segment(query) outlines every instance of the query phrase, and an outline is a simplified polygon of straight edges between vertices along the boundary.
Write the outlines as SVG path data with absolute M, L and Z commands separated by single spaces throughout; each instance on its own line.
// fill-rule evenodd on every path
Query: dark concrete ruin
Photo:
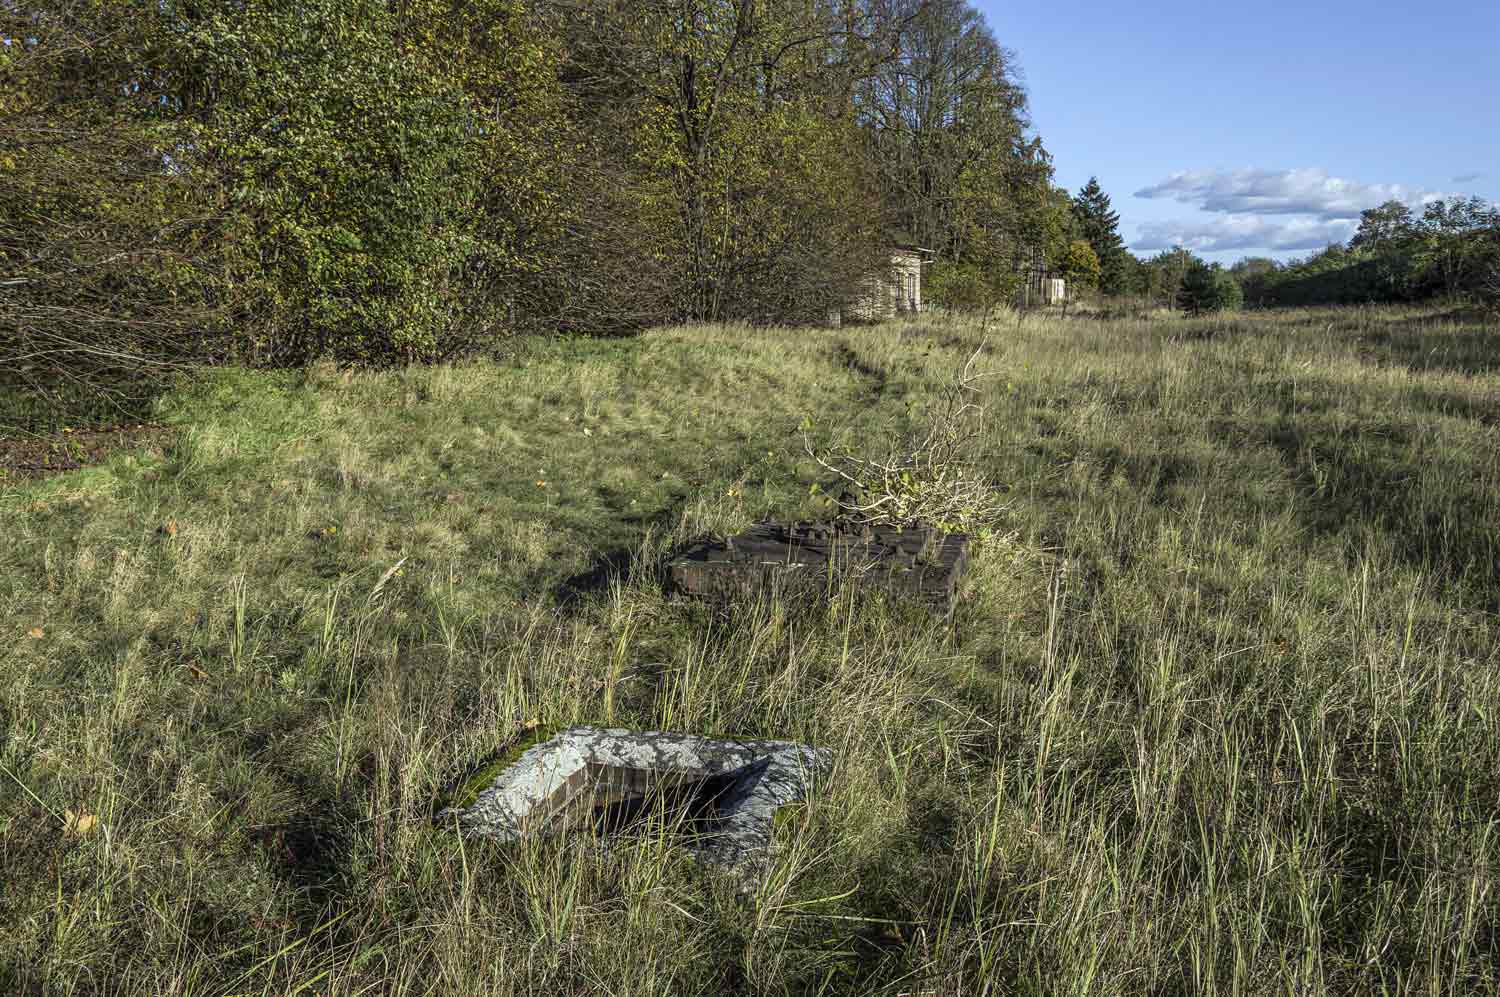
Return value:
M 723 601 L 769 590 L 779 593 L 816 595 L 846 581 L 862 586 L 877 587 L 890 594 L 916 600 L 944 617 L 951 616 L 960 580 L 968 564 L 968 537 L 923 526 L 909 527 L 874 526 L 835 522 L 758 523 L 737 536 L 694 543 L 671 559 L 667 571 L 673 589 L 680 594 Z

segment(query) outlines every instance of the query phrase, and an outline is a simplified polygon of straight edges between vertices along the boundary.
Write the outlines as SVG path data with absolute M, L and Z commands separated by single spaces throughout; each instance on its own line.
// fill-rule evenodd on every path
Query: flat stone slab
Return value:
M 667 567 L 672 588 L 681 594 L 724 601 L 765 590 L 823 592 L 835 577 L 882 588 L 893 594 L 915 599 L 944 616 L 950 615 L 968 559 L 968 536 L 925 527 L 861 526 L 836 522 L 760 523 L 727 540 L 702 540 L 677 553 Z
M 456 819 L 462 832 L 508 841 L 550 832 L 565 814 L 583 804 L 605 809 L 652 791 L 689 789 L 694 795 L 696 814 L 679 844 L 703 863 L 758 875 L 768 856 L 776 810 L 808 798 L 816 778 L 832 767 L 832 752 L 786 741 L 738 741 L 656 731 L 574 726 L 526 750 L 465 808 L 443 812 L 442 819 Z

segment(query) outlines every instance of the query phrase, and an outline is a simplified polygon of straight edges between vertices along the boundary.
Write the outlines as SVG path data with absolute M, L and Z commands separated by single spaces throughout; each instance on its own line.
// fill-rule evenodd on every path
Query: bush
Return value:
M 84 423 L 146 416 L 152 398 L 186 368 L 222 356 L 226 345 L 210 335 L 218 316 L 213 257 L 222 241 L 221 217 L 202 187 L 165 163 L 181 140 L 163 111 L 165 73 L 155 72 L 160 54 L 159 32 L 144 11 L 126 17 L 112 5 L 78 0 L 47 7 L 0 5 L 0 36 L 13 42 L 0 48 L 0 396 L 4 397 L 0 428 L 35 430 L 60 422 Z
M 1500 310 L 1500 229 L 1489 234 L 1483 257 L 1477 269 L 1476 292 L 1480 303 L 1492 309 Z
M 1064 256 L 1062 268 L 1065 277 L 1071 286 L 1078 288 L 1095 289 L 1099 287 L 1102 272 L 1100 260 L 1092 246 L 1085 240 L 1074 240 L 1070 244 Z
M 1238 309 L 1243 305 L 1243 291 L 1239 283 L 1218 264 L 1207 264 L 1196 258 L 1189 266 L 1183 280 L 1181 292 L 1181 301 L 1185 310 L 1192 314 L 1199 314 Z
M 218 192 L 233 223 L 227 265 L 243 298 L 242 327 L 253 329 L 255 358 L 276 363 L 300 363 L 319 356 L 366 363 L 437 359 L 460 352 L 501 329 L 507 302 L 492 291 L 525 266 L 517 234 L 545 212 L 535 136 L 535 78 L 547 72 L 545 53 L 512 37 L 523 22 L 518 6 L 503 1 L 468 5 L 457 28 L 421 4 L 396 8 L 371 0 L 236 0 L 213 0 L 188 12 L 165 9 L 177 27 L 171 59 L 188 83 L 180 96 L 190 145 L 185 169 Z M 519 210 L 494 202 L 495 191 L 503 191 Z
M 452 10 L 446 0 L 416 0 L 398 7 L 373 0 L 118 0 L 65 0 L 45 10 L 0 5 L 0 36 L 21 41 L 0 48 L 0 388 L 24 399 L 25 422 L 47 421 L 42 410 L 142 409 L 162 383 L 200 363 L 228 360 L 295 365 L 322 356 L 366 364 L 439 359 L 481 347 L 509 331 L 518 302 L 548 272 L 546 247 L 556 228 L 554 168 L 562 114 L 553 53 L 539 43 L 519 0 L 474 0 Z
M 964 311 L 981 311 L 1013 302 L 1021 283 L 1019 276 L 1004 267 L 984 268 L 977 264 L 943 261 L 933 265 L 924 277 L 924 299 L 938 307 Z

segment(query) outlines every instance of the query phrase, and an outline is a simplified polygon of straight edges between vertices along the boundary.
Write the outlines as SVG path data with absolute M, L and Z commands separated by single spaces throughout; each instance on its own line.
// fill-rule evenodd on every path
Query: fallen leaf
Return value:
M 91 832 L 97 826 L 97 816 L 83 811 L 76 812 L 70 809 L 64 812 L 66 834 L 73 837 L 81 837 Z
M 42 639 L 45 635 L 45 630 L 39 626 L 33 628 L 28 631 L 28 637 L 35 639 Z
M 191 661 L 186 663 L 186 666 L 193 678 L 200 680 L 206 680 L 210 675 L 196 663 Z
M 169 520 L 162 526 L 162 532 L 169 537 L 175 537 L 178 532 L 178 524 L 173 520 Z

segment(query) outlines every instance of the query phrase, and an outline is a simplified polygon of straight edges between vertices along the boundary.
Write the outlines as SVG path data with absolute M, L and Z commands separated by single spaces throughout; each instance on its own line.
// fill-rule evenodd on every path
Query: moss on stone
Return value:
M 464 810 L 473 805 L 481 793 L 491 785 L 504 771 L 518 760 L 525 751 L 550 739 L 558 733 L 558 727 L 538 726 L 528 730 L 509 744 L 496 756 L 484 764 L 460 784 L 444 809 Z

